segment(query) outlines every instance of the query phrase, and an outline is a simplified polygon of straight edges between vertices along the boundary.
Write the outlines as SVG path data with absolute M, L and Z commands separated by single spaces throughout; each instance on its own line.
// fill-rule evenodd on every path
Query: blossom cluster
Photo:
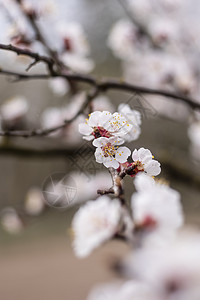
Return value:
M 72 225 L 75 234 L 74 245 L 75 254 L 80 257 L 84 257 L 90 254 L 92 250 L 96 248 L 109 239 L 125 233 L 126 237 L 134 244 L 134 237 L 139 236 L 142 243 L 147 244 L 164 242 L 167 237 L 171 236 L 182 226 L 184 221 L 182 208 L 180 200 L 180 194 L 162 182 L 156 181 L 151 177 L 143 173 L 136 176 L 134 183 L 136 190 L 131 199 L 131 214 L 124 210 L 117 198 L 113 199 L 106 195 L 98 198 L 94 201 L 90 201 L 80 208 L 74 218 Z
M 112 113 L 105 111 L 93 111 L 85 122 L 79 125 L 79 129 L 84 139 L 96 146 L 95 157 L 97 162 L 102 163 L 109 169 L 113 180 L 113 198 L 109 197 L 110 190 L 95 200 L 90 200 L 77 211 L 72 222 L 73 236 L 74 236 L 73 245 L 75 253 L 78 257 L 83 258 L 87 256 L 94 250 L 109 240 L 120 237 L 129 242 L 132 249 L 130 254 L 117 265 L 118 270 L 124 279 L 115 283 L 107 284 L 94 288 L 88 296 L 88 300 L 114 299 L 121 300 L 129 299 L 144 300 L 159 300 L 163 299 L 170 300 L 181 300 L 199 299 L 200 267 L 199 263 L 200 237 L 199 233 L 183 229 L 184 217 L 180 193 L 169 186 L 167 181 L 153 178 L 161 173 L 160 163 L 154 159 L 150 150 L 144 148 L 136 149 L 132 153 L 129 148 L 121 145 L 126 142 L 133 141 L 138 138 L 140 132 L 141 118 L 138 112 L 134 111 L 128 105 L 120 106 L 118 112 Z M 135 190 L 131 197 L 130 210 L 118 192 L 118 185 L 122 190 L 122 181 L 125 175 L 133 177 L 133 186 Z M 128 160 L 131 155 L 132 161 Z
M 96 147 L 95 156 L 97 163 L 103 163 L 106 168 L 111 167 L 115 169 L 123 170 L 126 167 L 132 168 L 132 175 L 136 175 L 138 172 L 143 171 L 152 176 L 157 176 L 160 172 L 160 165 L 153 157 L 151 153 L 148 149 L 140 148 L 139 150 L 135 149 L 132 154 L 132 158 L 133 162 L 128 162 L 128 158 L 131 154 L 131 150 L 127 147 L 121 145 L 126 141 L 130 142 L 136 140 L 139 136 L 141 131 L 140 127 L 141 123 L 141 116 L 139 112 L 131 109 L 128 104 L 121 104 L 119 107 L 119 112 L 111 113 L 107 111 L 96 111 L 90 114 L 88 119 L 86 119 L 84 123 L 79 124 L 79 132 L 84 135 L 83 138 L 89 141 L 93 140 L 92 144 Z

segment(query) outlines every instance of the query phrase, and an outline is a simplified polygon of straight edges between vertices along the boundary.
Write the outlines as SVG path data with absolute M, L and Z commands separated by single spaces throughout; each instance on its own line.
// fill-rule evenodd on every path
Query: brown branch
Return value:
M 98 189 L 97 192 L 97 194 L 102 195 L 110 194 L 114 194 L 114 190 L 112 186 L 111 188 L 102 190 Z
M 99 92 L 104 92 L 110 90 L 119 90 L 129 92 L 141 93 L 141 94 L 162 96 L 178 100 L 185 103 L 193 109 L 197 109 L 200 110 L 200 103 L 194 99 L 178 94 L 168 91 L 160 89 L 156 89 L 130 84 L 123 81 L 111 79 L 105 80 L 99 80 L 92 76 L 86 75 L 66 73 L 65 72 L 61 73 L 53 72 L 55 73 L 50 75 L 46 74 L 38 74 L 30 75 L 22 73 L 14 72 L 7 70 L 0 69 L 0 74 L 11 76 L 15 78 L 15 81 L 26 80 L 32 80 L 43 79 L 45 80 L 50 78 L 57 77 L 65 78 L 71 81 L 82 83 L 85 83 L 92 86 L 98 88 Z
M 113 168 L 110 167 L 109 169 L 109 173 L 110 172 L 113 184 L 111 188 L 102 190 L 97 190 L 97 194 L 103 195 L 108 194 L 112 194 L 120 200 L 122 205 L 125 205 L 124 193 L 122 185 L 123 184 L 122 179 L 119 175 L 117 171 Z
M 27 71 L 34 65 L 39 62 L 44 62 L 47 66 L 49 70 L 50 74 L 54 75 L 54 70 L 53 68 L 54 64 L 54 60 L 50 57 L 44 56 L 37 53 L 31 51 L 27 49 L 22 49 L 18 47 L 16 47 L 10 44 L 8 45 L 0 44 L 0 49 L 14 52 L 15 53 L 18 55 L 24 55 L 34 59 L 34 62 L 25 70 Z

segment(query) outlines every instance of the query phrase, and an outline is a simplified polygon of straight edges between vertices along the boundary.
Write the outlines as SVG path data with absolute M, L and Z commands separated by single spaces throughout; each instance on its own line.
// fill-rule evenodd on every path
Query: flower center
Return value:
M 103 137 L 107 137 L 107 138 L 111 137 L 110 131 L 109 133 L 106 129 L 102 128 L 104 127 L 97 126 L 99 127 L 94 127 L 94 130 L 92 134 L 93 134 L 95 138 Z
M 72 47 L 71 40 L 69 38 L 65 37 L 64 40 L 64 44 L 65 50 L 70 51 L 72 51 Z
M 116 149 L 117 148 L 119 147 L 111 145 L 111 143 L 107 143 L 109 144 L 106 144 L 106 146 L 102 147 L 103 152 L 105 157 L 110 157 L 108 156 L 112 157 L 115 157 Z

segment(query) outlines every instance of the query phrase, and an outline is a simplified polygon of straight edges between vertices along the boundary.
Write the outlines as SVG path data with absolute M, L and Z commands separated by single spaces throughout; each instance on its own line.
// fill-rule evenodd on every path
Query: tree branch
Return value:
M 185 103 L 193 109 L 197 109 L 200 110 L 200 103 L 194 99 L 178 94 L 168 91 L 160 89 L 156 89 L 130 84 L 120 80 L 110 79 L 106 80 L 104 79 L 100 81 L 93 76 L 77 74 L 68 73 L 64 72 L 62 73 L 54 72 L 54 74 L 36 74 L 30 75 L 22 73 L 14 72 L 7 70 L 0 69 L 0 74 L 8 75 L 15 78 L 14 82 L 15 81 L 26 80 L 35 80 L 42 79 L 46 80 L 51 78 L 58 77 L 65 78 L 71 81 L 82 83 L 85 83 L 89 85 L 98 88 L 99 92 L 104 92 L 110 90 L 119 90 L 128 92 L 132 92 L 144 94 L 149 95 L 157 95 L 167 97 L 173 99 L 179 100 Z
M 5 50 L 11 51 L 17 54 L 18 55 L 24 55 L 34 59 L 34 62 L 28 67 L 26 71 L 27 71 L 34 65 L 39 62 L 44 62 L 47 66 L 49 70 L 50 74 L 54 75 L 54 70 L 53 68 L 54 64 L 54 60 L 50 57 L 44 56 L 37 53 L 31 51 L 27 49 L 22 49 L 18 47 L 16 47 L 10 44 L 8 45 L 0 44 L 0 49 Z

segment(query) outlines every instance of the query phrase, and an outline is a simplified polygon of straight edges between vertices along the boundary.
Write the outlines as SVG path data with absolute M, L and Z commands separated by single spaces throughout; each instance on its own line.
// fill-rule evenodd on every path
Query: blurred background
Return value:
M 71 244 L 70 226 L 73 215 L 81 202 L 95 198 L 96 188 L 110 186 L 109 175 L 104 168 L 94 161 L 93 148 L 83 141 L 77 130 L 76 123 L 69 133 L 60 132 L 49 137 L 17 138 L 2 138 L 0 148 L 0 207 L 1 211 L 0 242 L 0 282 L 2 299 L 12 300 L 35 299 L 85 299 L 91 287 L 95 284 L 116 276 L 109 267 L 113 258 L 117 258 L 128 251 L 128 247 L 118 240 L 108 243 L 85 260 L 80 260 L 75 257 Z M 165 88 L 191 97 L 200 102 L 199 89 L 199 71 L 194 68 L 199 56 L 198 43 L 199 35 L 197 25 L 200 9 L 198 1 L 192 1 L 185 6 L 175 1 L 182 8 L 178 12 L 170 7 L 173 1 L 162 1 L 171 9 L 163 12 L 170 24 L 172 19 L 176 26 L 182 26 L 184 18 L 184 28 L 191 29 L 178 50 L 175 44 L 179 42 L 178 37 L 172 37 L 174 44 L 170 47 L 164 45 L 165 56 L 161 57 L 162 62 L 172 61 L 171 56 L 180 58 L 180 63 L 187 61 L 189 66 L 180 69 L 174 76 L 182 76 L 180 85 L 176 84 L 177 80 L 164 82 L 159 81 L 163 74 L 168 78 L 170 71 L 166 74 L 163 65 L 154 59 L 160 57 L 160 52 L 149 46 L 135 43 L 135 56 L 129 61 L 116 55 L 113 44 L 108 41 L 111 28 L 119 19 L 127 19 L 127 12 L 119 1 L 70 0 L 66 1 L 60 0 L 55 2 L 57 7 L 55 12 L 44 17 L 40 21 L 41 27 L 54 46 L 54 42 L 51 30 L 56 22 L 61 20 L 80 23 L 83 27 L 91 48 L 90 58 L 96 63 L 92 73 L 99 78 L 115 77 L 124 78 L 129 82 L 155 88 Z M 180 192 L 186 216 L 186 222 L 199 225 L 200 207 L 200 167 L 199 128 L 196 136 L 190 127 L 200 123 L 199 113 L 193 111 L 185 105 L 177 105 L 175 100 L 154 96 L 146 96 L 117 91 L 106 93 L 106 98 L 100 98 L 94 106 L 116 111 L 119 103 L 127 103 L 133 108 L 141 112 L 142 120 L 142 132 L 138 140 L 127 145 L 132 149 L 143 147 L 150 149 L 162 166 L 162 177 L 169 182 L 172 187 Z M 80 104 L 82 95 L 72 96 L 63 92 L 57 93 L 50 87 L 50 82 L 38 80 L 14 82 L 5 76 L 0 76 L 1 94 L 0 107 L 3 130 L 7 126 L 13 129 L 8 120 L 12 119 L 12 113 L 22 113 L 24 119 L 17 129 L 27 129 L 53 125 L 62 119 L 61 112 L 67 110 L 73 114 L 75 100 Z M 0 66 L 6 69 L 24 71 L 30 62 L 24 58 L 17 58 L 12 54 L 0 51 Z M 2 31 L 7 30 L 8 20 L 8 1 L 11 6 L 13 1 L 1 0 L 0 10 Z M 134 191 L 131 177 L 127 178 L 125 185 L 127 200 Z M 18 102 L 6 107 L 8 100 L 19 96 Z M 31 73 L 44 72 L 44 68 L 38 64 Z M 54 203 L 55 198 L 48 197 L 53 190 L 58 196 L 60 202 Z M 67 187 L 65 196 L 59 189 L 61 181 Z M 160 47 L 160 40 L 152 32 L 155 44 Z M 146 12 L 145 1 L 141 1 L 144 5 L 139 12 Z M 56 187 L 51 185 L 51 178 L 56 182 Z M 195 38 L 194 48 L 189 47 Z M 143 53 L 153 53 L 154 58 Z M 4 35 L 1 42 L 7 41 Z M 22 100 L 23 96 L 26 100 L 26 105 Z M 128 14 L 133 11 L 128 7 Z M 138 15 L 141 22 L 143 15 Z M 141 72 L 137 66 L 143 67 Z M 126 50 L 129 44 L 124 44 Z M 187 48 L 183 56 L 182 51 Z M 134 7 L 133 12 L 138 12 Z M 46 108 L 51 108 L 50 113 Z

